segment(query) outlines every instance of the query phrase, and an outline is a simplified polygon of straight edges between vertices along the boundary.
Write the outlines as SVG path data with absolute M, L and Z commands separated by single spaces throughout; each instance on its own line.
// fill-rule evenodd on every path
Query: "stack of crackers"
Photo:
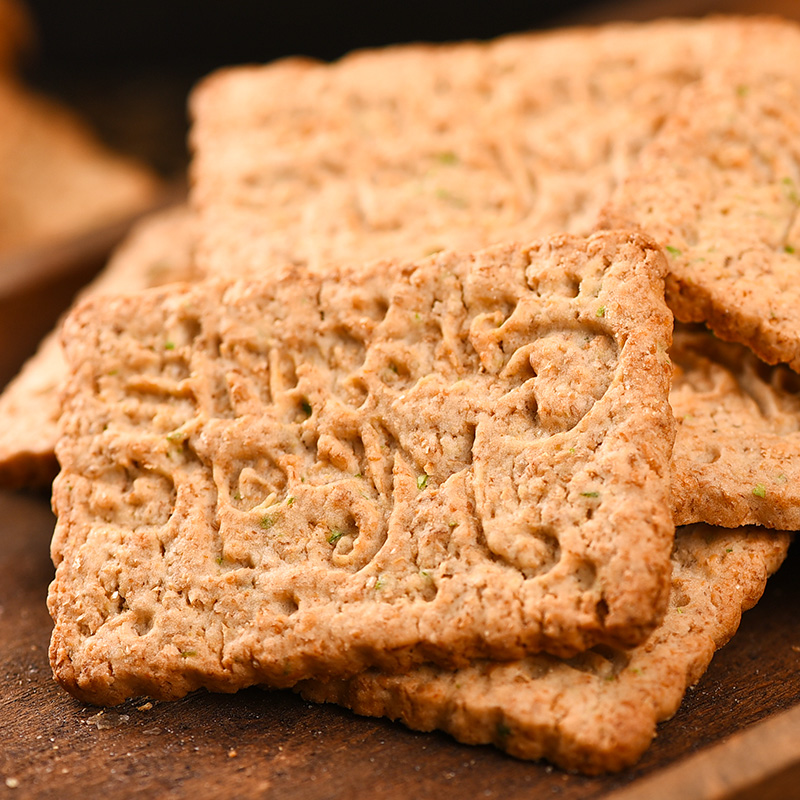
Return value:
M 304 697 L 378 715 L 588 774 L 632 765 L 762 592 L 800 522 L 797 473 L 800 460 L 800 222 L 800 29 L 778 19 L 669 20 L 515 36 L 487 43 L 400 47 L 354 54 L 330 66 L 301 59 L 219 71 L 193 93 L 191 206 L 144 222 L 62 326 L 61 345 L 46 343 L 47 381 L 34 359 L 0 399 L 1 413 L 28 425 L 0 450 L 4 480 L 19 484 L 44 478 L 56 456 L 55 509 L 52 664 L 58 682 L 86 703 L 113 704 L 141 694 L 174 699 L 200 687 L 229 692 L 253 684 L 296 688 Z

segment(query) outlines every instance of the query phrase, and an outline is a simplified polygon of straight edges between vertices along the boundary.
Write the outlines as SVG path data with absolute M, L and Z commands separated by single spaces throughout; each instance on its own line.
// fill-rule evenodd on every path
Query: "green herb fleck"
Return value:
M 601 306 L 597 309 L 596 316 L 599 317 L 604 317 L 605 315 L 605 310 L 606 312 L 605 306 Z
M 592 491 L 588 492 L 581 492 L 581 496 L 592 498 L 596 498 L 599 497 L 599 492 L 595 491 Z
M 361 473 L 360 472 L 353 475 L 355 476 L 352 476 L 356 479 L 360 479 L 363 477 Z
M 463 208 L 467 206 L 466 201 L 462 198 L 443 188 L 436 189 L 436 197 L 445 201 L 458 208 Z
M 238 491 L 234 494 L 233 499 L 237 501 L 241 501 L 242 500 L 242 496 L 240 492 Z
M 575 449 L 574 447 L 570 447 L 568 452 L 571 454 L 573 454 L 575 453 Z
M 748 95 L 750 90 L 750 87 L 744 84 L 741 84 L 737 86 L 736 92 L 739 97 L 744 97 Z
M 766 498 L 766 490 L 764 485 L 759 483 L 752 490 L 752 494 L 760 498 Z
M 287 506 L 291 507 L 294 503 L 296 498 L 295 497 L 290 495 L 291 496 L 287 496 L 286 501 Z
M 782 184 L 784 185 L 787 198 L 793 203 L 800 204 L 800 195 L 797 190 L 794 180 L 790 177 L 784 177 L 782 180 Z
M 784 482 L 788 481 L 787 475 L 783 474 L 779 474 L 776 479 L 776 480 L 780 482 Z
M 784 244 L 784 251 L 788 254 L 794 254 L 797 252 L 796 251 L 795 247 L 790 244 L 786 244 L 785 246 Z
M 676 256 L 681 256 L 682 252 L 679 248 L 673 247 L 675 246 L 666 245 L 665 248 L 671 255 Z
M 312 415 L 312 407 L 308 399 L 303 399 L 301 404 L 301 408 L 308 418 Z
M 167 341 L 166 343 L 165 341 L 164 348 L 167 350 L 174 350 L 175 348 L 175 343 L 171 341 Z
M 676 607 L 676 612 L 680 614 L 683 614 L 683 608 L 681 607 Z
M 171 432 L 166 435 L 167 440 L 174 442 L 181 442 L 185 441 L 188 437 L 188 433 L 178 430 L 176 430 Z
M 437 154 L 437 159 L 440 163 L 448 165 L 453 165 L 459 162 L 458 156 L 454 152 L 450 151 L 445 151 Z
M 197 656 L 198 654 L 196 650 L 186 650 L 180 652 L 181 657 L 186 658 L 194 656 Z
M 639 668 L 637 667 L 633 667 L 629 669 L 633 674 L 637 675 L 641 675 L 643 671 Z
M 378 576 L 375 581 L 374 588 L 377 591 L 381 590 L 384 587 L 385 583 L 382 577 L 383 576 Z
M 728 553 L 729 553 L 733 552 L 733 548 L 732 548 L 728 547 L 730 548 L 726 548 L 725 552 Z
M 428 474 L 423 473 L 423 474 L 418 476 L 416 481 L 418 490 L 423 490 L 427 487 L 429 478 Z
M 275 524 L 277 520 L 276 515 L 272 514 L 268 514 L 261 518 L 260 523 L 260 527 L 265 530 L 272 528 Z
M 453 520 L 448 523 L 448 527 L 453 528 L 457 526 L 458 524 L 458 522 L 454 520 Z
M 344 531 L 336 529 L 331 529 L 327 541 L 330 544 L 335 544 L 345 535 Z
M 506 739 L 511 733 L 511 729 L 508 725 L 501 721 L 497 725 L 496 731 L 498 737 L 502 739 Z
M 107 374 L 109 376 L 114 376 L 118 374 L 119 370 L 117 369 L 111 369 L 113 370 L 109 370 Z
M 422 320 L 422 317 L 420 313 L 419 312 L 415 312 L 414 317 L 414 319 L 418 322 Z
M 218 565 L 222 565 L 222 564 L 224 560 L 222 556 L 218 556 L 215 560 Z

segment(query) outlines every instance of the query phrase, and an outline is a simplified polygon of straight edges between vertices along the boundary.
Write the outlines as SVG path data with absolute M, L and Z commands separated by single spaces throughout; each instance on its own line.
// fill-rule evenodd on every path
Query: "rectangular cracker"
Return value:
M 58 419 L 61 408 L 59 393 L 68 373 L 58 336 L 55 330 L 42 341 L 37 351 L 24 365 L 20 372 L 5 388 L 0 396 L 0 485 L 11 488 L 50 485 L 58 470 L 54 450 L 58 435 Z M 117 249 L 102 272 L 80 293 L 80 298 L 119 293 L 130 293 L 172 282 L 199 279 L 192 255 L 195 237 L 194 216 L 184 206 L 155 213 L 136 224 Z
M 456 666 L 473 657 L 511 658 L 539 648 L 567 655 L 598 643 L 638 643 L 658 623 L 667 599 L 673 530 L 668 504 L 668 466 L 675 424 L 667 402 L 671 319 L 663 300 L 663 255 L 640 236 L 612 232 L 583 239 L 563 236 L 526 246 L 506 245 L 469 255 L 445 253 L 419 263 L 385 262 L 319 276 L 291 268 L 268 281 L 208 283 L 86 303 L 63 326 L 70 371 L 57 453 L 63 469 L 54 484 L 56 577 L 48 599 L 55 626 L 50 654 L 57 680 L 85 701 L 108 704 L 140 693 L 173 698 L 199 686 L 230 691 L 256 682 L 288 687 L 303 678 L 353 673 L 372 665 L 395 671 L 423 659 Z
M 800 530 L 800 376 L 784 365 L 768 366 L 742 345 L 721 341 L 702 327 L 677 324 L 670 353 L 675 369 L 670 399 L 678 425 L 672 461 L 672 507 L 676 525 L 702 521 L 729 527 L 753 524 L 788 530 Z
M 405 46 L 355 53 L 331 65 L 297 59 L 222 70 L 205 80 L 192 94 L 192 202 L 200 215 L 199 266 L 212 275 L 227 275 L 231 268 L 263 274 L 286 262 L 317 270 L 331 263 L 390 257 L 416 259 L 441 249 L 471 250 L 508 240 L 525 241 L 560 232 L 586 234 L 594 228 L 598 213 L 676 103 L 680 89 L 703 75 L 709 64 L 745 63 L 753 52 L 788 53 L 786 65 L 797 64 L 800 36 L 796 26 L 774 20 L 723 18 L 698 21 L 677 20 L 576 29 L 509 37 L 486 43 Z
M 684 91 L 674 114 L 646 150 L 606 210 L 603 220 L 608 227 L 640 227 L 658 240 L 668 251 L 671 266 L 666 290 L 670 306 L 681 321 L 703 321 L 723 339 L 745 344 L 767 363 L 784 362 L 800 372 L 800 116 L 799 47 L 796 54 L 788 63 L 795 67 L 791 77 L 779 72 L 769 49 L 761 57 L 769 62 L 761 72 L 743 69 L 713 73 Z
M 686 689 L 698 680 L 708 666 L 715 650 L 725 644 L 737 629 L 742 611 L 752 607 L 762 594 L 767 578 L 784 561 L 791 534 L 754 528 L 729 530 L 698 525 L 676 531 L 670 606 L 663 621 L 644 644 L 627 650 L 598 647 L 566 660 L 542 654 L 507 663 L 481 661 L 453 672 L 426 665 L 404 675 L 385 675 L 371 669 L 346 681 L 307 681 L 297 686 L 304 698 L 318 702 L 334 702 L 368 716 L 387 716 L 420 731 L 443 730 L 466 744 L 492 744 L 522 759 L 545 759 L 565 769 L 591 774 L 622 770 L 636 762 L 656 735 L 656 723 L 674 715 Z

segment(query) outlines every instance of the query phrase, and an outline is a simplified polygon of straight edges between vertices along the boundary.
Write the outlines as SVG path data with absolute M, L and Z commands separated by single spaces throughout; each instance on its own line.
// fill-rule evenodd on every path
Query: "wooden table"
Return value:
M 444 735 L 416 733 L 385 720 L 360 718 L 338 707 L 310 705 L 289 691 L 246 690 L 230 696 L 199 692 L 178 702 L 149 704 L 144 698 L 106 712 L 77 702 L 53 683 L 47 657 L 50 622 L 44 602 L 53 571 L 48 550 L 53 521 L 47 494 L 0 494 L 0 797 L 27 798 L 234 798 L 278 797 L 288 800 L 443 797 L 484 798 L 599 798 L 622 792 L 624 797 L 737 798 L 798 797 L 800 773 L 800 546 L 795 546 L 758 606 L 746 614 L 739 633 L 716 657 L 710 669 L 673 719 L 661 725 L 655 742 L 637 768 L 617 776 L 587 779 L 539 764 L 518 761 L 488 747 L 461 746 Z M 702 759 L 702 769 L 694 766 L 692 759 Z

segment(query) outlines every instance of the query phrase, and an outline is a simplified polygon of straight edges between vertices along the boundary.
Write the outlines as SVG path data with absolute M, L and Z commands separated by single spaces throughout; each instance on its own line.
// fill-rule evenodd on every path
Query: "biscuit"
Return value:
M 192 203 L 201 217 L 198 265 L 210 275 L 227 275 L 230 269 L 263 274 L 286 262 L 317 270 L 333 263 L 391 257 L 415 259 L 444 248 L 470 250 L 509 240 L 522 241 L 561 232 L 585 234 L 594 229 L 599 211 L 678 101 L 679 89 L 700 78 L 710 65 L 734 64 L 767 50 L 789 70 L 798 68 L 800 34 L 796 25 L 772 20 L 720 19 L 624 24 L 507 37 L 488 43 L 404 46 L 352 54 L 329 66 L 295 58 L 264 66 L 223 69 L 205 80 L 192 94 Z
M 672 463 L 672 501 L 675 524 L 682 525 L 702 520 L 727 527 L 754 524 L 789 530 L 800 528 L 800 376 L 785 366 L 768 366 L 742 345 L 723 342 L 702 328 L 677 324 L 670 353 L 675 369 L 670 399 L 678 424 Z
M 256 683 L 287 687 L 302 678 L 351 674 L 373 665 L 396 671 L 422 659 L 457 665 L 478 656 L 509 658 L 537 648 L 568 655 L 598 642 L 637 643 L 654 628 L 667 602 L 673 529 L 668 504 L 668 466 L 675 424 L 667 400 L 671 368 L 666 353 L 673 325 L 663 300 L 663 255 L 642 236 L 612 233 L 584 239 L 562 236 L 523 247 L 508 244 L 467 256 L 448 252 L 420 262 L 381 262 L 318 276 L 294 267 L 265 281 L 211 282 L 86 303 L 67 320 L 63 335 L 70 370 L 57 453 L 62 470 L 54 484 L 56 577 L 48 598 L 55 625 L 50 655 L 58 681 L 83 700 L 106 705 L 140 693 L 173 698 L 200 686 L 228 691 Z
M 596 647 L 567 660 L 541 654 L 506 663 L 479 661 L 455 672 L 424 665 L 404 675 L 385 675 L 371 669 L 346 681 L 308 681 L 296 687 L 305 699 L 320 702 L 336 702 L 366 716 L 387 716 L 420 731 L 443 730 L 464 743 L 493 745 L 524 759 L 545 759 L 563 768 L 593 774 L 620 770 L 635 764 L 655 736 L 657 723 L 675 714 L 685 691 L 704 673 L 716 649 L 724 645 L 738 627 L 742 611 L 757 603 L 768 577 L 781 563 L 789 546 L 790 534 L 754 528 L 728 530 L 699 525 L 677 530 L 670 605 L 662 623 L 644 644 L 630 650 Z
M 54 452 L 60 411 L 59 390 L 68 373 L 57 335 L 54 331 L 42 341 L 36 354 L 30 358 L 0 396 L 0 485 L 11 488 L 49 485 L 58 470 Z M 194 280 L 198 278 L 191 255 L 194 238 L 194 217 L 183 207 L 156 213 L 137 224 L 112 256 L 106 267 L 82 293 L 81 297 L 122 292 L 129 293 L 175 281 Z
M 0 132 L 0 252 L 9 256 L 29 248 L 50 245 L 126 218 L 154 204 L 161 190 L 161 184 L 154 174 L 138 163 L 112 152 L 102 145 L 77 117 L 56 102 L 33 93 L 10 77 L 0 75 L 0 118 L 3 122 Z
M 800 127 L 800 83 L 766 69 L 757 75 L 747 71 L 712 75 L 684 91 L 673 115 L 646 150 L 604 213 L 604 223 L 613 228 L 639 226 L 653 236 L 666 248 L 670 263 L 667 291 L 668 303 L 680 321 L 703 321 L 721 338 L 745 344 L 763 360 L 772 363 L 783 362 L 800 372 Z

